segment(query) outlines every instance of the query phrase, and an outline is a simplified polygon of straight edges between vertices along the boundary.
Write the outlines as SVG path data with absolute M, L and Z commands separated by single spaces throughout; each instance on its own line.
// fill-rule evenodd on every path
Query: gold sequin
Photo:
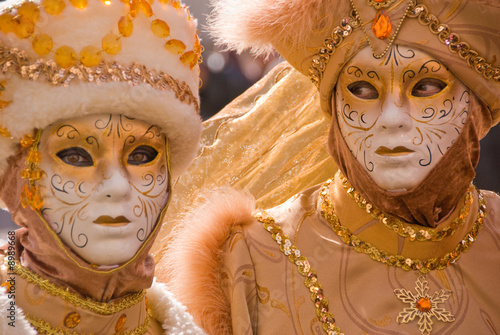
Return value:
M 67 86 L 74 83 L 83 82 L 94 82 L 98 83 L 115 82 L 126 82 L 132 85 L 145 84 L 159 90 L 170 90 L 174 92 L 177 99 L 181 102 L 190 105 L 192 104 L 197 112 L 199 112 L 199 105 L 197 100 L 188 85 L 175 79 L 166 73 L 159 71 L 151 70 L 144 66 L 136 63 L 126 66 L 121 65 L 116 62 L 101 62 L 98 67 L 89 68 L 81 64 L 76 64 L 70 67 L 66 68 L 59 67 L 54 61 L 42 59 L 32 60 L 27 56 L 26 52 L 15 49 L 9 49 L 0 46 L 0 68 L 3 73 L 14 73 L 18 75 L 22 78 L 37 81 L 44 81 L 56 86 Z
M 406 271 L 416 270 L 424 274 L 434 270 L 442 270 L 458 260 L 462 252 L 466 252 L 475 240 L 479 231 L 482 227 L 484 219 L 486 215 L 486 201 L 480 191 L 478 192 L 479 200 L 479 204 L 477 218 L 471 229 L 458 244 L 454 250 L 439 258 L 432 258 L 424 260 L 408 258 L 402 255 L 392 255 L 383 250 L 378 249 L 368 242 L 363 241 L 349 231 L 346 227 L 341 224 L 339 219 L 335 212 L 333 205 L 330 201 L 329 188 L 334 179 L 330 179 L 321 187 L 320 196 L 321 215 L 329 222 L 332 229 L 340 238 L 345 243 L 350 246 L 354 247 L 355 251 L 366 254 L 373 260 L 392 266 L 401 268 Z
M 316 308 L 316 313 L 318 320 L 322 323 L 322 327 L 325 332 L 330 335 L 344 335 L 336 325 L 334 315 L 329 312 L 327 299 L 324 295 L 322 287 L 317 278 L 316 271 L 312 269 L 306 257 L 302 256 L 299 250 L 283 232 L 280 226 L 276 224 L 274 219 L 267 212 L 261 211 L 256 213 L 255 217 L 258 221 L 262 222 L 264 227 L 271 235 L 273 239 L 277 242 L 281 251 L 284 255 L 288 257 L 289 261 L 297 266 L 297 269 L 300 274 L 305 277 L 304 283 L 311 293 L 311 300 L 314 304 Z
M 463 225 L 470 212 L 470 207 L 474 201 L 473 194 L 475 187 L 471 184 L 469 187 L 464 200 L 464 205 L 460 210 L 459 215 L 446 227 L 439 230 L 418 228 L 415 226 L 407 226 L 400 220 L 394 217 L 381 212 L 378 208 L 369 203 L 353 188 L 344 175 L 340 173 L 339 178 L 343 187 L 349 195 L 358 205 L 362 209 L 384 224 L 384 226 L 394 231 L 403 237 L 408 238 L 412 241 L 440 241 L 444 238 L 453 235 L 456 231 L 456 229 Z
M 71 329 L 76 327 L 80 322 L 81 321 L 81 317 L 79 313 L 75 312 L 72 312 L 67 314 L 64 320 L 64 324 L 66 327 Z

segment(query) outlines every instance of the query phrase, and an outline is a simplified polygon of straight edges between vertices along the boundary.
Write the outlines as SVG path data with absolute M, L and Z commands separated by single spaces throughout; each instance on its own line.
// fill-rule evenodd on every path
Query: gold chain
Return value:
M 340 238 L 346 244 L 353 247 L 357 252 L 369 255 L 374 260 L 392 266 L 401 268 L 406 271 L 417 270 L 424 274 L 434 270 L 442 270 L 458 260 L 462 252 L 466 252 L 475 240 L 479 231 L 482 227 L 484 219 L 486 215 L 486 201 L 480 191 L 478 191 L 479 201 L 479 205 L 477 218 L 471 229 L 458 244 L 454 250 L 446 254 L 440 258 L 432 258 L 424 260 L 408 258 L 402 255 L 392 255 L 383 250 L 380 250 L 368 242 L 363 241 L 349 231 L 346 227 L 341 224 L 339 219 L 335 212 L 333 204 L 330 202 L 329 187 L 334 179 L 329 179 L 321 188 L 320 194 L 321 204 L 321 214 L 330 224 L 332 229 Z
M 34 317 L 28 314 L 25 314 L 26 318 L 31 324 L 40 334 L 55 335 L 84 335 L 77 332 L 72 331 L 68 331 L 54 327 L 53 327 L 48 323 L 40 319 Z M 151 320 L 149 314 L 147 314 L 145 321 L 143 324 L 133 330 L 125 332 L 120 332 L 119 335 L 141 335 L 146 333 L 149 328 Z M 91 333 L 87 335 L 92 335 L 95 333 Z
M 392 216 L 387 215 L 371 204 L 366 201 L 350 184 L 346 177 L 341 172 L 339 177 L 343 187 L 354 201 L 355 200 L 359 207 L 381 222 L 388 228 L 393 230 L 401 236 L 409 239 L 412 241 L 440 241 L 444 238 L 453 235 L 456 231 L 456 229 L 464 224 L 470 212 L 470 207 L 474 201 L 473 194 L 475 188 L 472 184 L 469 187 L 465 198 L 464 205 L 461 209 L 458 217 L 453 220 L 450 225 L 441 230 L 437 231 L 433 229 L 419 229 L 409 226 L 405 226 L 402 221 Z
M 311 301 L 316 305 L 316 314 L 322 325 L 323 330 L 329 335 L 344 335 L 336 325 L 333 314 L 329 312 L 328 305 L 328 301 L 324 294 L 322 287 L 318 280 L 316 271 L 312 269 L 309 262 L 306 257 L 302 256 L 299 250 L 283 232 L 280 226 L 276 225 L 274 218 L 264 211 L 260 211 L 255 214 L 255 218 L 263 224 L 264 228 L 268 231 L 279 246 L 280 250 L 287 256 L 290 262 L 297 266 L 298 273 L 306 278 L 304 283 L 311 293 Z
M 377 55 L 374 50 L 372 44 L 370 40 L 370 38 L 367 38 L 369 46 L 370 46 L 374 58 L 379 59 L 383 58 L 387 53 L 392 45 L 401 27 L 404 20 L 408 14 L 410 10 L 414 5 L 413 0 L 410 0 L 401 20 L 399 21 L 398 25 L 389 42 L 389 43 L 382 53 Z M 366 37 L 367 35 L 365 28 L 362 24 L 359 13 L 355 7 L 355 6 L 352 0 L 350 0 L 351 5 L 353 9 L 356 14 L 356 18 L 358 21 Z
M 47 280 L 42 278 L 24 267 L 16 263 L 14 267 L 15 272 L 30 283 L 34 284 L 44 291 L 45 291 L 54 296 L 59 297 L 68 302 L 74 305 L 101 315 L 110 315 L 121 311 L 141 302 L 146 293 L 146 290 L 142 290 L 134 293 L 119 300 L 110 303 L 98 302 L 88 298 L 86 299 L 81 298 L 65 289 L 57 286 Z

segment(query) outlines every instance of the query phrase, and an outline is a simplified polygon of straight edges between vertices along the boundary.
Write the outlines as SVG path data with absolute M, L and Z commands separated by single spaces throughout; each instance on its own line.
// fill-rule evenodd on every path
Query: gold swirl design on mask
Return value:
M 65 86 L 81 82 L 90 82 L 98 85 L 113 82 L 124 82 L 134 86 L 141 84 L 145 84 L 155 89 L 163 91 L 172 91 L 175 95 L 176 99 L 185 104 L 194 106 L 195 110 L 199 113 L 199 104 L 188 84 L 184 81 L 180 82 L 164 72 L 152 70 L 141 64 L 135 63 L 125 66 L 116 62 L 110 62 L 102 61 L 98 66 L 92 67 L 88 67 L 81 64 L 76 64 L 67 68 L 63 68 L 57 65 L 55 61 L 51 60 L 39 59 L 34 60 L 30 59 L 25 51 L 21 51 L 15 48 L 11 49 L 0 46 L 0 67 L 1 73 L 11 73 L 16 74 L 22 78 L 34 81 L 44 81 L 55 86 Z

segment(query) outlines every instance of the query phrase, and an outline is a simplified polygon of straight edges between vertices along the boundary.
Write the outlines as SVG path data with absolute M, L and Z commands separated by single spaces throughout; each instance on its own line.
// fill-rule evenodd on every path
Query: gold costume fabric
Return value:
M 195 209 L 198 195 L 213 187 L 228 186 L 249 191 L 256 198 L 258 207 L 269 208 L 281 203 L 297 192 L 327 179 L 337 170 L 327 150 L 328 122 L 319 107 L 319 99 L 317 90 L 309 80 L 285 62 L 274 68 L 268 75 L 231 103 L 214 117 L 204 122 L 204 130 L 202 136 L 203 149 L 187 172 L 174 182 L 172 199 L 170 203 L 158 241 L 153 248 L 161 248 L 161 240 L 171 230 L 175 216 L 191 207 Z
M 407 271 L 380 263 L 346 245 L 334 232 L 327 221 L 321 215 L 318 201 L 319 187 L 313 187 L 298 194 L 283 204 L 268 211 L 296 247 L 317 273 L 317 280 L 321 285 L 323 298 L 328 300 L 329 312 L 333 314 L 337 325 L 344 334 L 419 334 L 419 316 L 408 323 L 397 323 L 399 314 L 406 308 L 415 307 L 416 299 L 410 304 L 399 300 L 394 293 L 396 289 L 409 291 L 416 297 L 419 272 Z M 325 334 L 317 315 L 312 290 L 305 285 L 306 278 L 300 275 L 296 267 L 282 251 L 260 222 L 233 227 L 223 251 L 223 284 L 230 304 L 233 334 Z M 451 290 L 451 295 L 441 303 L 433 305 L 435 313 L 432 317 L 432 334 L 496 334 L 500 330 L 498 270 L 500 259 L 500 231 L 497 217 L 500 207 L 500 196 L 485 190 L 484 195 L 487 202 L 487 213 L 483 228 L 467 252 L 462 253 L 459 260 L 443 270 L 430 271 L 424 279 L 428 284 L 428 295 L 435 298 L 440 290 Z M 404 239 L 360 208 L 336 179 L 330 191 L 332 201 L 341 223 L 362 240 L 370 243 L 378 249 L 410 258 L 424 259 L 443 256 L 454 249 L 472 228 L 478 214 L 478 194 L 473 192 L 474 201 L 465 223 L 457 229 L 454 235 L 435 242 L 421 242 Z M 435 317 L 447 311 L 453 315 L 454 322 L 441 322 Z M 446 227 L 458 214 L 458 208 L 442 226 Z

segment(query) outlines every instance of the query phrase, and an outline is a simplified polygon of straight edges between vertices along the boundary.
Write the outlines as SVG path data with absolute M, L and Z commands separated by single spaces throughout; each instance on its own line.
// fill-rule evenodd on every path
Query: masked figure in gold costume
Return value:
M 250 49 L 261 54 L 276 50 L 298 71 L 309 78 L 318 89 L 321 109 L 331 119 L 328 146 L 339 171 L 326 182 L 298 193 L 284 203 L 268 210 L 253 212 L 253 205 L 243 195 L 222 194 L 188 217 L 160 262 L 162 277 L 209 334 L 495 334 L 500 331 L 498 271 L 500 264 L 500 198 L 493 192 L 478 190 L 472 184 L 479 155 L 479 141 L 500 119 L 499 6 L 496 1 L 424 0 L 246 1 L 216 0 L 213 28 L 220 41 L 237 50 Z
M 162 284 L 153 283 L 155 263 L 149 251 L 157 235 L 171 196 L 172 183 L 188 166 L 196 154 L 201 130 L 198 93 L 198 66 L 200 46 L 196 31 L 196 20 L 191 17 L 188 8 L 178 1 L 81 1 L 45 0 L 40 2 L 14 1 L 2 3 L 0 19 L 1 108 L 0 117 L 0 197 L 20 229 L 9 233 L 7 245 L 3 247 L 2 285 L 0 296 L 0 334 L 203 334 L 183 307 Z

